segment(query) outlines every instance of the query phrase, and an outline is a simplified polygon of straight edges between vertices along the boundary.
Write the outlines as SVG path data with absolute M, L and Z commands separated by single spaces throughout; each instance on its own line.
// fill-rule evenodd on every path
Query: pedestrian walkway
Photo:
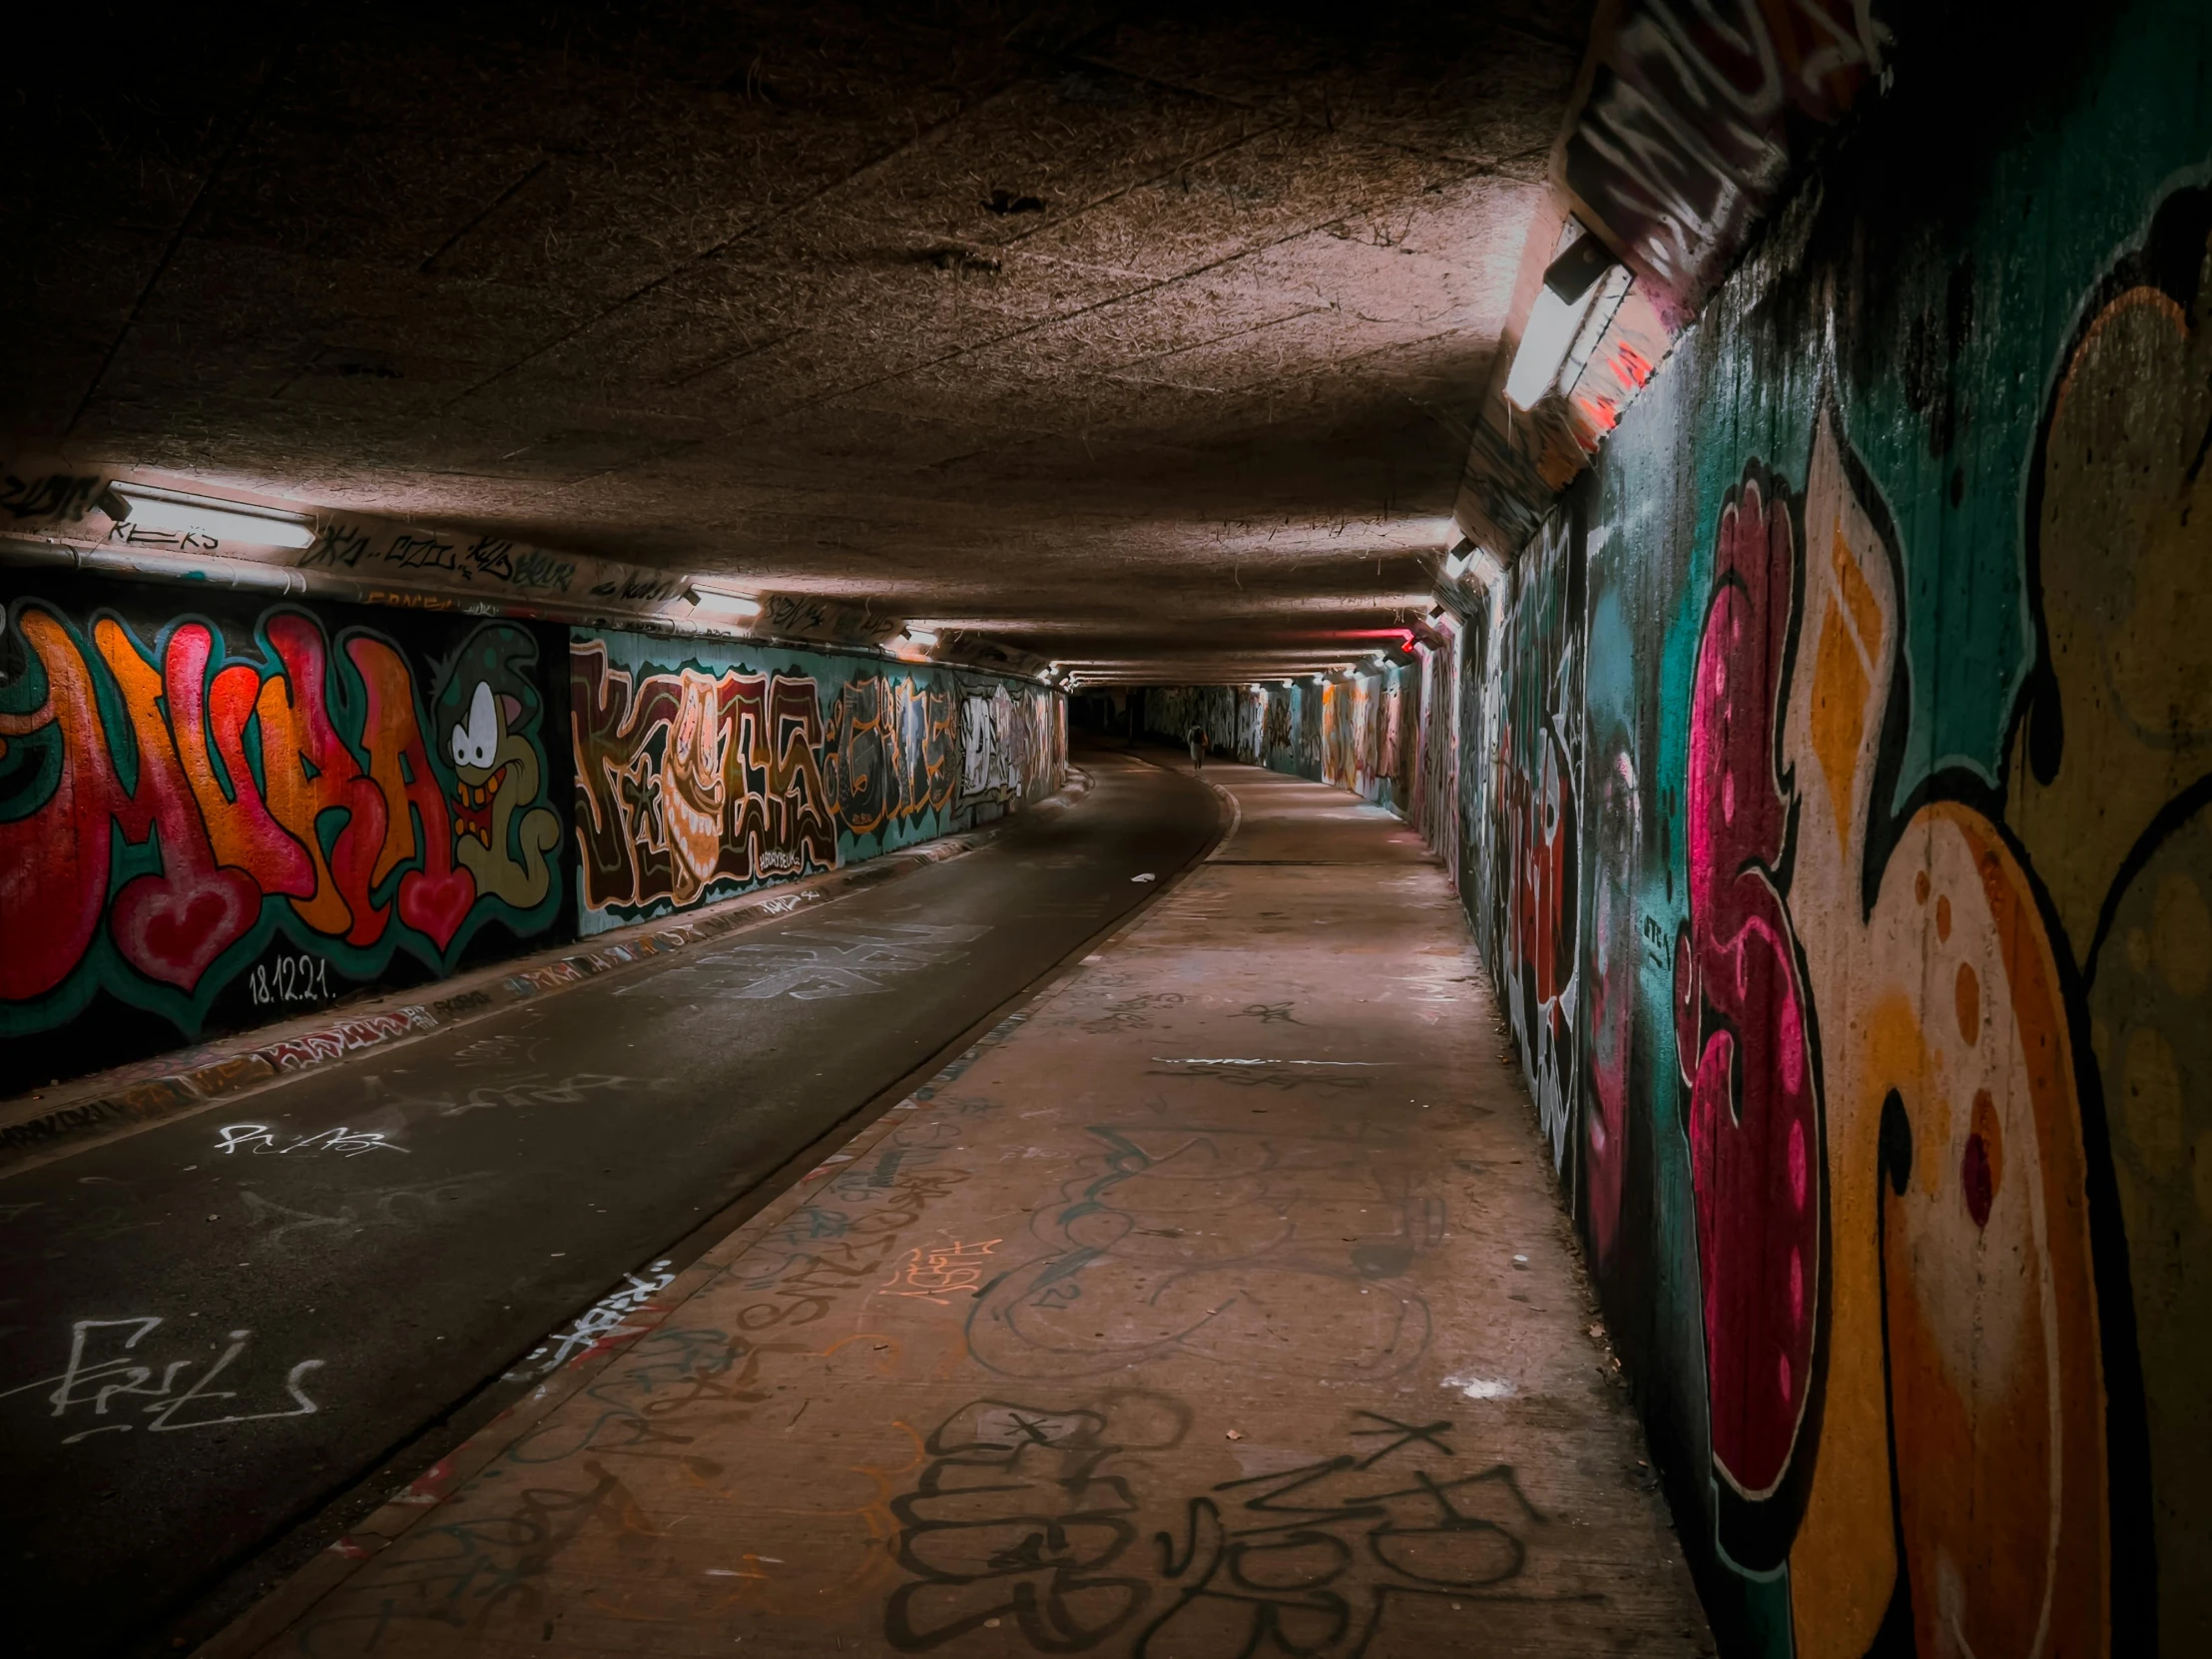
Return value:
M 274 1598 L 220 1643 L 226 1653 L 594 1654 L 1095 1653 L 1114 1656 L 1702 1654 L 1711 1643 L 1584 1287 L 1525 1091 L 1502 1057 L 1497 1017 L 1447 880 L 1397 819 L 1319 786 L 1219 763 L 1204 775 L 1236 797 L 1240 823 L 1216 853 L 1110 944 L 853 1143 Z

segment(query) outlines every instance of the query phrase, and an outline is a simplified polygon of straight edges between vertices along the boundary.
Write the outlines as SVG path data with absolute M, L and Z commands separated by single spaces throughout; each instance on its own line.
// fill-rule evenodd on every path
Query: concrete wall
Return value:
M 2198 1653 L 2212 1622 L 2212 10 L 2151 0 L 2047 53 L 2009 53 L 2005 75 L 1932 77 L 1871 110 L 1708 306 L 1585 475 L 1468 621 L 1456 698 L 1428 700 L 1428 720 L 1458 719 L 1461 885 L 1725 1652 L 1758 1655 Z
M 0 1095 L 311 1010 L 368 987 L 407 988 L 476 964 L 979 824 L 1060 787 L 1066 758 L 1062 699 L 1032 686 L 938 668 L 629 636 L 437 611 L 269 600 L 193 584 L 127 585 L 72 574 L 8 572 L 0 607 Z

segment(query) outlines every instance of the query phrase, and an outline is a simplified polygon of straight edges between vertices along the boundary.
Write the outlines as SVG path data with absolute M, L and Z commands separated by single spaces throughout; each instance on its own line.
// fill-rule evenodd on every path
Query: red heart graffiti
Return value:
M 473 904 L 476 895 L 473 876 L 465 867 L 452 867 L 443 872 L 411 871 L 402 876 L 396 904 L 402 921 L 433 941 L 443 951 Z
M 221 866 L 202 871 L 180 870 L 164 874 L 144 874 L 130 881 L 116 897 L 110 911 L 110 932 L 124 958 L 148 977 L 192 991 L 209 965 L 251 927 L 259 912 L 263 894 L 253 878 L 237 868 Z

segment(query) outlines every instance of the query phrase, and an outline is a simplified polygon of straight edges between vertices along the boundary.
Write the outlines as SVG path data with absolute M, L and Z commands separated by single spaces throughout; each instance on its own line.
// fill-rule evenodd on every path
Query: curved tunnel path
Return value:
M 1097 785 L 1076 807 L 1015 821 L 985 848 L 700 949 L 525 1004 L 442 1035 L 333 1067 L 0 1180 L 0 1453 L 8 1494 L 0 1542 L 10 1652 L 81 1655 L 193 1637 L 328 1534 L 300 1527 L 273 1561 L 256 1555 L 368 1476 L 404 1480 L 419 1472 L 427 1436 L 468 1401 L 451 1438 L 605 1337 L 721 1231 L 712 1224 L 840 1123 L 890 1090 L 1150 894 L 1219 832 L 1217 798 L 1169 772 L 1106 755 L 1087 760 Z
M 386 1652 L 426 1655 L 1072 1653 L 1143 1659 L 1709 1654 L 1711 1640 L 1586 1292 L 1527 1092 L 1499 1052 L 1497 1016 L 1447 879 L 1400 821 L 1335 791 L 1243 767 L 1208 768 L 1242 810 L 1236 831 L 1173 891 L 985 1041 L 955 1077 L 894 1108 L 783 1199 L 711 1250 L 620 1348 L 571 1363 L 529 1406 L 472 1440 L 414 1507 L 391 1505 L 357 1535 L 365 1560 L 304 1573 L 218 1643 L 221 1659 Z

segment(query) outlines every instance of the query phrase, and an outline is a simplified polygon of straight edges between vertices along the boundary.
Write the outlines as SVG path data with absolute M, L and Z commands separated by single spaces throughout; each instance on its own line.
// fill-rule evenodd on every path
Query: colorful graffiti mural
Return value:
M 1404 814 L 1410 810 L 1423 750 L 1423 666 L 1417 661 L 1339 676 L 1253 686 L 1156 687 L 1144 692 L 1145 730 L 1180 746 L 1194 727 L 1203 732 L 1211 754 L 1334 785 Z
M 512 940 L 547 935 L 562 910 L 560 789 L 566 781 L 543 747 L 547 701 L 539 632 L 516 624 L 287 606 L 179 608 L 176 593 L 106 589 L 97 604 L 57 587 L 10 600 L 0 659 L 0 1031 L 12 1037 L 63 1026 L 104 993 L 191 1037 L 273 946 L 309 953 L 315 996 L 246 997 L 265 1019 L 383 976 L 398 951 L 432 974 L 450 971 L 479 930 L 497 921 Z
M 2212 66 L 2212 21 L 2154 0 L 2108 19 L 1970 201 L 1910 174 L 1941 101 L 1884 107 L 1831 162 L 1782 237 L 1732 276 L 1583 479 L 1466 620 L 1456 696 L 1423 698 L 1424 719 L 1458 718 L 1461 886 L 1636 1385 L 1722 1651 L 1784 1659 L 2194 1652 L 2212 1615 L 2212 1455 L 2198 1407 L 2212 1356 L 2212 721 L 2204 619 L 2211 614 L 2212 115 L 2193 90 Z
M 1060 698 L 1038 688 L 934 668 L 891 666 L 879 661 L 579 630 L 571 654 L 580 929 L 587 933 L 741 891 L 766 881 L 802 876 L 974 825 L 1059 788 L 1066 765 L 1065 713 Z
M 1460 738 L 1456 681 L 1459 670 L 1459 624 L 1454 620 L 1438 645 L 1418 647 L 1417 677 L 1410 689 L 1412 701 L 1404 716 L 1416 752 L 1408 767 L 1411 796 L 1406 815 L 1410 824 L 1439 855 L 1455 885 L 1458 878 L 1459 825 L 1458 757 Z
M 836 863 L 835 813 L 822 765 L 824 724 L 815 683 L 809 676 L 682 668 L 643 676 L 610 665 L 606 641 L 580 638 L 571 652 L 580 895 L 583 912 L 634 916 L 695 904 L 720 883 L 732 892 L 763 880 L 830 869 Z
M 1496 590 L 1496 648 L 1488 655 L 1479 742 L 1489 776 L 1481 833 L 1483 859 L 1493 867 L 1484 919 L 1496 981 L 1555 1160 L 1564 1166 L 1580 1048 L 1581 914 L 1577 888 L 1582 875 L 1583 728 L 1579 616 L 1583 605 L 1583 541 L 1578 524 L 1555 518 Z
M 1295 693 L 1287 694 L 1280 685 L 1264 689 L 1240 686 L 1216 685 L 1151 688 L 1143 694 L 1145 729 L 1154 736 L 1182 746 L 1193 727 L 1203 731 L 1209 752 L 1249 765 L 1268 764 L 1271 713 L 1280 698 L 1287 709 Z
M 1908 733 L 1887 715 L 1900 686 L 1900 560 L 1878 497 L 1824 402 L 1801 496 L 1755 463 L 1724 510 L 1690 697 L 1685 823 L 1689 909 L 1673 968 L 1678 1061 L 1686 1088 L 1720 1546 L 1747 1569 L 1789 1563 L 1800 1652 L 1863 1653 L 1902 1589 L 1921 1652 L 1961 1639 L 1966 1652 L 2093 1651 L 2106 1622 L 2102 1397 L 2080 1093 L 2059 960 L 2026 863 L 1965 779 L 1934 778 L 1909 816 L 1889 805 Z

